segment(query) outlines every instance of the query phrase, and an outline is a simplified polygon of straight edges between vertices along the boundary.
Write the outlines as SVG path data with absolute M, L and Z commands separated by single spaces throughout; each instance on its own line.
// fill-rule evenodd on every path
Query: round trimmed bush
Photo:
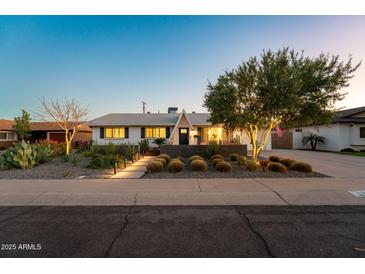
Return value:
M 272 155 L 269 157 L 269 161 L 274 162 L 280 162 L 280 157 L 278 156 Z
M 273 162 L 268 165 L 268 170 L 275 172 L 285 173 L 288 172 L 288 171 L 286 166 L 280 163 L 277 162 Z
M 196 159 L 197 160 L 193 160 L 190 165 L 192 171 L 206 171 L 208 170 L 208 166 L 206 162 L 204 160 Z
M 198 155 L 194 155 L 190 157 L 189 160 L 190 163 L 195 160 L 203 160 L 204 162 L 204 158 Z
M 228 156 L 230 157 L 230 161 L 237 161 L 239 157 L 239 154 L 235 153 L 232 153 Z
M 308 173 L 312 172 L 312 166 L 306 163 L 302 162 L 294 162 L 290 167 L 291 170 L 299 171 Z
M 220 162 L 224 161 L 224 159 L 222 158 L 214 158 L 212 161 L 213 166 L 215 166 Z
M 284 165 L 288 168 L 295 162 L 296 162 L 295 160 L 288 158 L 282 158 L 284 159 L 280 159 L 280 163 Z
M 161 154 L 156 157 L 158 158 L 162 158 L 166 160 L 166 163 L 169 163 L 171 161 L 171 157 L 169 155 L 165 154 Z
M 215 154 L 211 156 L 210 159 L 212 161 L 214 160 L 212 159 L 221 158 L 219 159 L 223 159 L 225 158 L 221 155 L 219 154 Z
M 180 156 L 175 157 L 173 160 L 181 160 L 179 161 L 184 162 L 184 158 Z
M 161 162 L 164 168 L 167 164 L 167 162 L 164 158 L 158 157 L 154 160 L 160 162 Z
M 163 162 L 157 161 L 152 161 L 147 164 L 146 168 L 149 173 L 157 173 L 162 171 L 164 167 L 162 163 Z
M 247 158 L 244 156 L 240 156 L 238 159 L 238 164 L 244 166 L 246 162 Z
M 259 163 L 254 160 L 250 159 L 251 160 L 247 160 L 245 164 L 246 168 L 250 171 L 256 171 L 258 169 L 259 165 Z
M 260 160 L 260 162 L 259 162 L 261 167 L 263 168 L 267 168 L 268 166 L 271 162 L 268 160 Z
M 216 170 L 222 172 L 230 172 L 232 170 L 232 166 L 229 162 L 223 161 L 221 161 L 216 164 Z
M 185 165 L 181 160 L 177 159 L 176 160 L 172 160 L 169 164 L 168 166 L 168 170 L 170 173 L 174 173 L 183 172 L 184 170 L 184 165 Z

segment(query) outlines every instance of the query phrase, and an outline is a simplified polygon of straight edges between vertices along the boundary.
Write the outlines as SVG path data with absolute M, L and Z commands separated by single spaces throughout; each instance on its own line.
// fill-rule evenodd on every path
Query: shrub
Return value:
M 288 168 L 295 162 L 295 160 L 288 158 L 282 158 L 284 159 L 280 159 L 280 163 L 284 165 Z
M 190 157 L 189 160 L 190 163 L 195 160 L 200 160 L 204 161 L 204 158 L 198 155 L 194 155 Z
M 208 166 L 206 162 L 204 160 L 198 159 L 196 159 L 192 161 L 190 165 L 192 171 L 206 171 L 208 170 Z
M 222 158 L 215 158 L 212 160 L 213 166 L 215 166 L 220 162 L 224 161 L 224 159 Z
M 269 161 L 274 162 L 280 162 L 280 157 L 273 155 L 269 157 Z
M 276 162 L 273 162 L 268 165 L 268 170 L 275 172 L 286 173 L 288 171 L 286 166 L 280 163 Z
M 225 161 L 222 161 L 218 162 L 216 166 L 216 170 L 222 172 L 230 172 L 232 169 L 232 165 L 229 163 Z
M 268 160 L 260 160 L 259 165 L 260 163 L 260 165 L 263 169 L 268 167 L 268 166 L 271 162 Z
M 38 144 L 42 146 L 45 146 L 50 145 L 51 150 L 54 157 L 58 157 L 66 154 L 66 143 L 62 142 L 51 141 L 45 140 L 40 140 Z
M 257 170 L 259 166 L 258 162 L 254 161 L 256 160 L 249 159 L 251 160 L 247 160 L 245 164 L 246 168 L 250 171 L 255 171 Z
M 168 170 L 170 173 L 174 173 L 183 172 L 184 170 L 184 165 L 185 165 L 181 160 L 177 159 L 176 160 L 172 160 L 169 164 L 168 166 Z
M 161 158 L 165 159 L 166 163 L 169 163 L 171 161 L 171 157 L 169 155 L 165 154 L 161 154 L 157 156 L 157 158 Z
M 164 167 L 163 166 L 162 162 L 158 161 L 152 161 L 147 164 L 146 168 L 149 173 L 157 173 L 162 171 Z
M 339 151 L 341 152 L 355 152 L 355 150 L 351 148 L 345 148 L 341 150 Z
M 164 168 L 167 164 L 167 163 L 166 159 L 161 157 L 158 157 L 154 160 L 157 161 L 158 161 L 162 163 L 162 164 Z
M 231 161 L 237 161 L 239 157 L 240 156 L 236 153 L 231 153 L 229 156 Z
M 303 162 L 294 162 L 290 167 L 291 170 L 299 171 L 308 173 L 312 172 L 312 168 L 311 165 L 308 164 Z
M 215 154 L 211 156 L 210 159 L 212 161 L 214 160 L 212 159 L 219 158 L 223 159 L 225 158 L 221 155 L 219 154 Z
M 139 147 L 141 152 L 144 153 L 150 148 L 150 145 L 148 139 L 144 139 L 139 142 Z
M 184 158 L 179 156 L 177 157 L 176 157 L 172 160 L 179 160 L 184 163 Z
M 37 152 L 35 146 L 30 144 L 31 143 L 23 141 L 17 143 L 12 147 L 6 150 L 2 156 L 4 165 L 8 168 L 12 168 L 12 167 L 24 169 L 28 169 L 33 168 L 33 167 L 37 162 L 36 163 Z
M 119 155 L 103 155 L 99 153 L 94 153 L 96 154 L 93 154 L 92 158 L 88 166 L 87 167 L 95 169 L 109 169 L 114 167 L 115 163 L 117 163 L 117 167 L 121 167 L 123 164 L 124 159 Z
M 79 161 L 78 157 L 76 156 L 75 155 L 72 159 L 72 163 L 74 167 L 76 167 Z
M 44 163 L 50 160 L 53 154 L 52 149 L 51 151 L 51 147 L 48 143 L 48 145 L 44 145 L 39 144 L 35 145 L 36 155 L 36 163 L 39 164 Z
M 238 159 L 238 164 L 243 166 L 244 165 L 245 165 L 247 158 L 244 156 L 240 156 Z
M 93 153 L 93 151 L 91 150 L 86 150 L 82 152 L 82 156 L 86 158 L 92 157 Z

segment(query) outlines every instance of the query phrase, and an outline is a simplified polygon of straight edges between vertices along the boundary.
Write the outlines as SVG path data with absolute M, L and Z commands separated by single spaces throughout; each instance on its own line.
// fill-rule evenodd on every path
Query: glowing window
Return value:
M 125 138 L 125 128 L 106 128 L 105 131 L 105 138 Z
M 187 129 L 183 128 L 181 130 L 180 128 L 180 133 L 183 134 L 187 134 Z
M 166 128 L 146 128 L 145 130 L 146 138 L 166 138 Z

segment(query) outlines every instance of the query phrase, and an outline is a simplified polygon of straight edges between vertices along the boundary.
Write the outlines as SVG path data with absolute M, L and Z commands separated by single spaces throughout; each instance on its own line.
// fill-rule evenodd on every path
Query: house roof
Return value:
M 174 126 L 177 122 L 180 116 L 180 113 L 149 113 L 145 114 L 139 113 L 112 113 L 92 120 L 88 123 L 90 127 L 97 126 Z M 186 113 L 187 116 L 192 125 L 211 125 L 211 123 L 206 121 L 209 117 L 209 113 Z
M 31 130 L 34 131 L 56 131 L 63 130 L 58 124 L 57 122 L 31 122 Z M 92 131 L 90 127 L 85 124 L 81 124 L 78 130 L 79 131 L 90 132 Z
M 348 109 L 336 112 L 336 113 L 332 121 L 334 123 L 342 123 L 340 122 L 349 123 L 365 123 L 365 105 L 364 107 L 360 107 L 356 108 Z M 364 113 L 364 116 L 358 117 L 353 117 L 360 113 Z
M 0 119 L 0 130 L 12 130 L 12 126 L 16 123 L 12 120 L 10 120 Z

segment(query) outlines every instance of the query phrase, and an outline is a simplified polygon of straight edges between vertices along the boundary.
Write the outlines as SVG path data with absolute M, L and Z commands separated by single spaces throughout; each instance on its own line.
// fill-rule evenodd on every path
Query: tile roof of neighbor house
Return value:
M 16 123 L 12 120 L 0 119 L 0 130 L 12 130 L 12 126 Z
M 176 123 L 181 113 L 145 113 L 147 114 L 139 113 L 113 113 L 100 117 L 90 121 L 87 125 L 91 126 L 174 126 Z M 211 125 L 211 123 L 207 121 L 209 117 L 209 113 L 186 113 L 189 120 L 192 125 Z
M 34 131 L 59 131 L 59 130 L 63 131 L 63 129 L 59 126 L 57 122 L 31 122 L 31 130 Z M 79 131 L 90 132 L 92 131 L 90 127 L 89 126 L 85 124 L 81 124 L 81 125 L 78 130 Z
M 336 113 L 332 121 L 334 123 L 338 123 L 342 122 L 349 123 L 357 123 L 365 123 L 365 114 L 364 117 L 354 117 L 352 116 L 360 113 L 365 112 L 365 107 L 359 107 L 357 108 L 348 109 L 336 112 Z

